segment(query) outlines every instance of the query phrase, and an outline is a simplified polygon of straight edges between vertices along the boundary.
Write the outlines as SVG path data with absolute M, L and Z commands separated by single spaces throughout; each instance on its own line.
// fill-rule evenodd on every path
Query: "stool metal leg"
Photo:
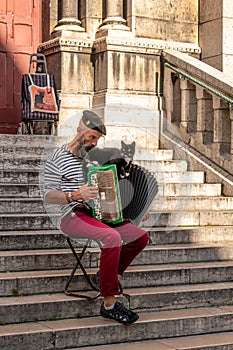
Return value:
M 99 289 L 91 280 L 86 271 L 81 261 L 89 245 L 92 240 L 91 239 L 87 239 L 86 243 L 81 252 L 79 255 L 77 253 L 71 242 L 70 238 L 67 237 L 67 241 L 73 254 L 76 259 L 76 263 L 72 270 L 64 289 L 65 294 L 72 296 L 83 298 L 91 300 L 98 298 L 100 296 Z M 99 292 L 94 296 L 92 297 L 84 294 L 80 294 L 75 292 L 70 292 L 69 293 L 68 288 L 73 278 L 75 273 L 78 268 L 80 268 L 87 282 L 94 291 Z

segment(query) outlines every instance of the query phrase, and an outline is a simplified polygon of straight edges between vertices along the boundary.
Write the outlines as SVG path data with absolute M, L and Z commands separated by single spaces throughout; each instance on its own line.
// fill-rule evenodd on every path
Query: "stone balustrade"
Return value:
M 220 71 L 186 54 L 172 50 L 165 50 L 163 53 L 164 67 L 164 80 L 163 85 L 164 105 L 163 109 L 168 123 L 179 132 L 183 140 L 207 159 L 216 164 L 229 174 L 229 177 L 233 172 L 233 79 Z

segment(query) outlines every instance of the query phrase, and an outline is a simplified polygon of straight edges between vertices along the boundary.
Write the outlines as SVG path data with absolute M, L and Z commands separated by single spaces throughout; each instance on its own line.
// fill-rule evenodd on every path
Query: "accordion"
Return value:
M 139 225 L 150 206 L 158 191 L 158 184 L 153 174 L 136 164 L 131 164 L 130 170 L 128 176 L 118 179 L 116 165 L 111 163 L 111 165 L 91 166 L 88 171 L 88 181 L 89 185 L 98 187 L 99 191 L 98 197 L 93 201 L 92 206 L 93 217 L 107 223 L 116 224 L 125 220 L 129 220 L 136 225 Z

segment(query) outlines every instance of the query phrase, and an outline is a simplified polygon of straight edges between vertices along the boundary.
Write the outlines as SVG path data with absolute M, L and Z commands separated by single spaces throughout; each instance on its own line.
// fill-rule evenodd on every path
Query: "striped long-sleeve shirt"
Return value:
M 49 190 L 54 190 L 66 192 L 72 192 L 80 188 L 85 183 L 83 171 L 82 162 L 75 156 L 69 152 L 68 145 L 64 145 L 60 148 L 55 150 L 52 155 L 47 161 L 45 166 L 44 183 L 44 192 L 45 196 Z M 84 201 L 80 201 L 74 201 L 69 204 L 60 205 L 61 213 L 62 211 L 61 218 L 71 212 L 73 208 L 79 204 L 84 204 Z

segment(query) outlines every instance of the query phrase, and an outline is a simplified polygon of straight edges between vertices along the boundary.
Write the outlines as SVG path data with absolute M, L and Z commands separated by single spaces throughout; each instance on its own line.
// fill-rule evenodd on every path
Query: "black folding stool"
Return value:
M 78 254 L 73 244 L 72 244 L 72 238 L 68 237 L 66 237 L 67 242 L 75 258 L 76 262 L 69 276 L 65 286 L 64 291 L 66 295 L 73 296 L 90 300 L 94 300 L 98 298 L 100 295 L 99 286 L 94 283 L 91 279 L 86 270 L 82 262 L 82 260 L 87 249 L 87 248 L 91 246 L 92 241 L 97 243 L 100 249 L 102 248 L 101 243 L 90 238 L 83 238 L 81 239 L 85 241 L 85 243 L 80 253 Z M 94 296 L 90 296 L 86 294 L 80 294 L 76 292 L 68 291 L 69 286 L 75 274 L 75 273 L 79 268 L 82 272 L 84 277 L 87 282 L 92 289 L 92 290 L 97 292 Z M 120 294 L 121 294 L 129 300 L 129 295 L 123 292 L 123 289 L 120 282 L 119 281 L 119 286 Z M 77 238 L 74 238 L 73 240 L 77 240 Z
M 83 298 L 90 300 L 92 300 L 96 299 L 100 296 L 99 287 L 99 286 L 94 283 L 91 279 L 86 270 L 82 262 L 82 260 L 87 249 L 87 248 L 91 246 L 92 241 L 96 242 L 100 248 L 101 250 L 101 246 L 100 242 L 94 240 L 89 238 L 83 239 L 85 243 L 80 253 L 77 253 L 75 248 L 73 244 L 72 245 L 72 238 L 68 237 L 66 237 L 66 239 L 76 261 L 76 262 L 69 276 L 66 284 L 64 290 L 65 294 L 76 297 Z M 76 292 L 69 291 L 68 289 L 71 282 L 75 274 L 75 273 L 79 268 L 82 272 L 85 279 L 92 290 L 97 292 L 94 296 L 90 296 L 86 294 L 80 294 Z M 77 237 L 73 240 L 77 241 Z

